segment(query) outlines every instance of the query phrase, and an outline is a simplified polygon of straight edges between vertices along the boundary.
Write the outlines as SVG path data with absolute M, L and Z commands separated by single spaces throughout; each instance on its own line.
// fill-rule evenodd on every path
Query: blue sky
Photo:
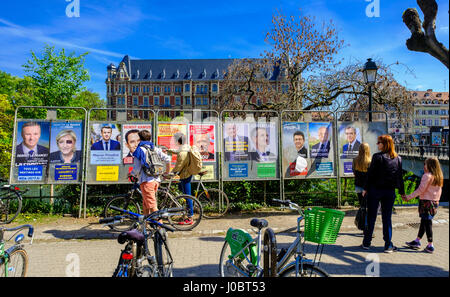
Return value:
M 287 15 L 303 13 L 315 17 L 318 22 L 333 20 L 340 36 L 348 45 L 338 55 L 345 59 L 344 64 L 359 61 L 363 63 L 369 57 L 382 60 L 384 64 L 401 63 L 392 67 L 397 80 L 410 89 L 448 91 L 448 69 L 429 54 L 408 51 L 405 42 L 411 34 L 402 21 L 402 13 L 406 8 L 415 7 L 421 13 L 415 0 L 278 0 L 183 1 L 141 0 L 128 1 L 118 0 L 80 0 L 80 17 L 68 18 L 65 8 L 75 0 L 15 1 L 3 1 L 0 13 L 0 70 L 22 77 L 24 73 L 22 66 L 30 57 L 30 51 L 40 52 L 46 43 L 78 54 L 89 52 L 85 65 L 92 79 L 84 85 L 105 99 L 106 66 L 111 63 L 118 64 L 125 55 L 140 59 L 230 58 L 258 57 L 270 47 L 264 41 L 266 32 L 270 31 L 272 14 L 279 8 Z M 438 0 L 439 10 L 436 25 L 437 38 L 448 47 L 449 24 L 448 11 L 448 1 Z M 365 8 L 375 1 L 379 2 L 379 17 L 367 17 Z

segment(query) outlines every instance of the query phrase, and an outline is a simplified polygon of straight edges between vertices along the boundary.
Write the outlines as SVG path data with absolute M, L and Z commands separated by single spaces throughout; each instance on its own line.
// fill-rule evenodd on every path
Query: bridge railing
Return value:
M 426 158 L 427 157 L 436 157 L 439 159 L 449 159 L 449 146 L 415 146 L 400 144 L 396 144 L 396 150 L 400 155 Z

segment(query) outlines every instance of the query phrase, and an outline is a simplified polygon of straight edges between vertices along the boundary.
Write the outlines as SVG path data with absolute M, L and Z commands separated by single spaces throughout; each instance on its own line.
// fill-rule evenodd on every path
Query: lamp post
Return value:
M 377 73 L 378 68 L 375 62 L 370 58 L 368 58 L 367 61 L 364 66 L 363 73 L 364 79 L 369 88 L 369 122 L 373 121 L 372 120 L 372 86 L 375 84 Z

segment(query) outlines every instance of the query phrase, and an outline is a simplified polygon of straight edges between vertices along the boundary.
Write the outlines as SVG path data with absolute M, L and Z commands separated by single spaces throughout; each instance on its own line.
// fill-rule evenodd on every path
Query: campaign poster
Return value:
M 162 146 L 174 151 L 178 150 L 180 146 L 174 138 L 182 134 L 185 136 L 187 141 L 187 124 L 179 123 L 158 123 L 157 130 L 157 143 L 158 147 L 162 147 Z M 171 168 L 174 168 L 176 161 L 177 157 L 176 153 L 172 153 Z
M 137 147 L 140 142 L 140 138 L 138 134 L 140 131 L 145 130 L 149 131 L 152 135 L 152 124 L 122 124 L 122 160 L 124 165 L 133 164 L 134 160 L 133 154 Z
M 48 165 L 49 154 L 50 150 L 49 146 L 50 126 L 50 122 L 42 121 L 18 121 L 17 126 L 15 156 L 15 166 L 26 165 Z
M 225 162 L 244 161 L 249 160 L 249 123 L 229 122 L 223 124 L 223 131 L 224 137 L 223 142 L 224 156 Z
M 316 122 L 312 123 L 309 123 L 309 139 L 310 157 L 314 159 L 328 159 L 333 158 L 332 151 L 331 153 L 332 147 L 332 137 L 333 129 L 332 123 L 328 122 Z
M 301 122 L 283 122 L 282 127 L 282 142 L 283 146 L 282 153 L 282 169 L 286 178 L 293 177 L 302 177 L 307 175 L 308 171 L 308 160 L 309 156 L 308 147 L 308 124 Z
M 52 122 L 51 125 L 50 156 L 50 164 L 78 164 L 82 161 L 83 137 L 83 126 L 81 122 Z
M 249 135 L 250 140 L 248 152 L 251 161 L 259 163 L 260 162 L 267 162 L 276 163 L 278 156 L 278 152 L 277 127 L 275 123 L 262 123 L 258 122 L 249 124 Z
M 121 125 L 112 123 L 96 123 L 91 125 L 90 130 L 90 164 L 93 165 L 117 164 L 121 164 L 122 159 L 121 148 Z
M 189 145 L 197 148 L 201 154 L 203 162 L 215 162 L 216 158 L 215 155 L 216 151 L 215 138 L 215 124 L 189 124 Z
M 440 146 L 442 143 L 442 136 L 441 132 L 431 132 L 431 145 L 434 146 Z
M 420 135 L 418 134 L 415 134 L 411 135 L 411 142 L 412 146 L 419 146 L 420 144 Z
M 18 168 L 18 181 L 42 181 L 43 179 L 43 165 L 19 165 Z
M 361 130 L 359 126 L 359 123 L 355 122 L 340 122 L 338 128 L 338 133 L 339 153 L 340 159 L 352 159 L 356 157 L 359 152 L 359 148 L 362 142 Z

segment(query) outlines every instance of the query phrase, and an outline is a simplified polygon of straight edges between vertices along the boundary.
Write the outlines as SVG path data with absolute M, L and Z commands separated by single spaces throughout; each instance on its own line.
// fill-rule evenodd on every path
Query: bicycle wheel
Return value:
M 203 208 L 203 216 L 206 218 L 218 218 L 223 216 L 227 211 L 229 207 L 229 201 L 227 195 L 222 191 L 218 189 L 212 188 L 201 192 L 198 198 Z
M 140 214 L 141 210 L 139 204 L 135 200 L 131 198 L 127 195 L 119 195 L 121 196 L 116 196 L 109 200 L 105 207 L 104 212 L 104 217 L 113 217 L 117 215 L 127 215 L 122 212 L 112 209 L 111 210 L 111 206 L 114 206 Z M 116 231 L 126 231 L 131 230 L 136 220 L 129 218 L 124 218 L 122 222 L 112 225 L 107 225 L 112 229 Z
M 249 277 L 258 276 L 259 273 L 255 265 L 249 261 L 250 257 L 248 254 L 246 258 L 242 253 L 236 255 L 232 258 L 232 252 L 230 246 L 227 241 L 225 241 L 220 255 L 219 264 L 219 273 L 221 277 Z
M 154 244 L 155 256 L 157 264 L 160 277 L 173 277 L 173 269 L 172 271 L 173 264 L 173 260 L 169 248 L 166 237 L 166 235 L 161 235 L 162 230 L 158 230 L 154 236 Z
M 13 277 L 25 277 L 27 272 L 28 264 L 28 256 L 25 250 L 19 248 L 10 253 L 8 261 L 7 272 L 5 272 L 5 263 L 1 264 L 0 267 L 0 277 L 6 277 L 4 276 Z
M 303 270 L 301 274 L 297 277 L 329 277 L 328 273 L 318 267 L 308 263 L 303 263 Z M 296 269 L 295 265 L 289 268 L 282 273 L 281 272 L 280 277 L 295 277 L 296 271 Z
M 203 212 L 202 207 L 199 201 L 195 197 L 187 195 L 181 195 L 174 198 L 169 204 L 169 208 L 180 207 L 184 209 L 176 214 L 177 215 L 172 215 L 168 217 L 169 224 L 175 228 L 182 231 L 192 230 L 194 228 L 199 224 L 202 218 Z M 193 204 L 193 211 L 192 209 L 193 216 L 190 216 L 190 212 L 188 203 L 188 199 L 192 200 Z M 193 220 L 188 221 L 190 217 Z
M 0 197 L 0 224 L 7 224 L 13 221 L 19 214 L 21 210 L 22 206 L 22 198 L 19 193 L 15 192 L 13 193 L 7 193 L 4 196 Z

